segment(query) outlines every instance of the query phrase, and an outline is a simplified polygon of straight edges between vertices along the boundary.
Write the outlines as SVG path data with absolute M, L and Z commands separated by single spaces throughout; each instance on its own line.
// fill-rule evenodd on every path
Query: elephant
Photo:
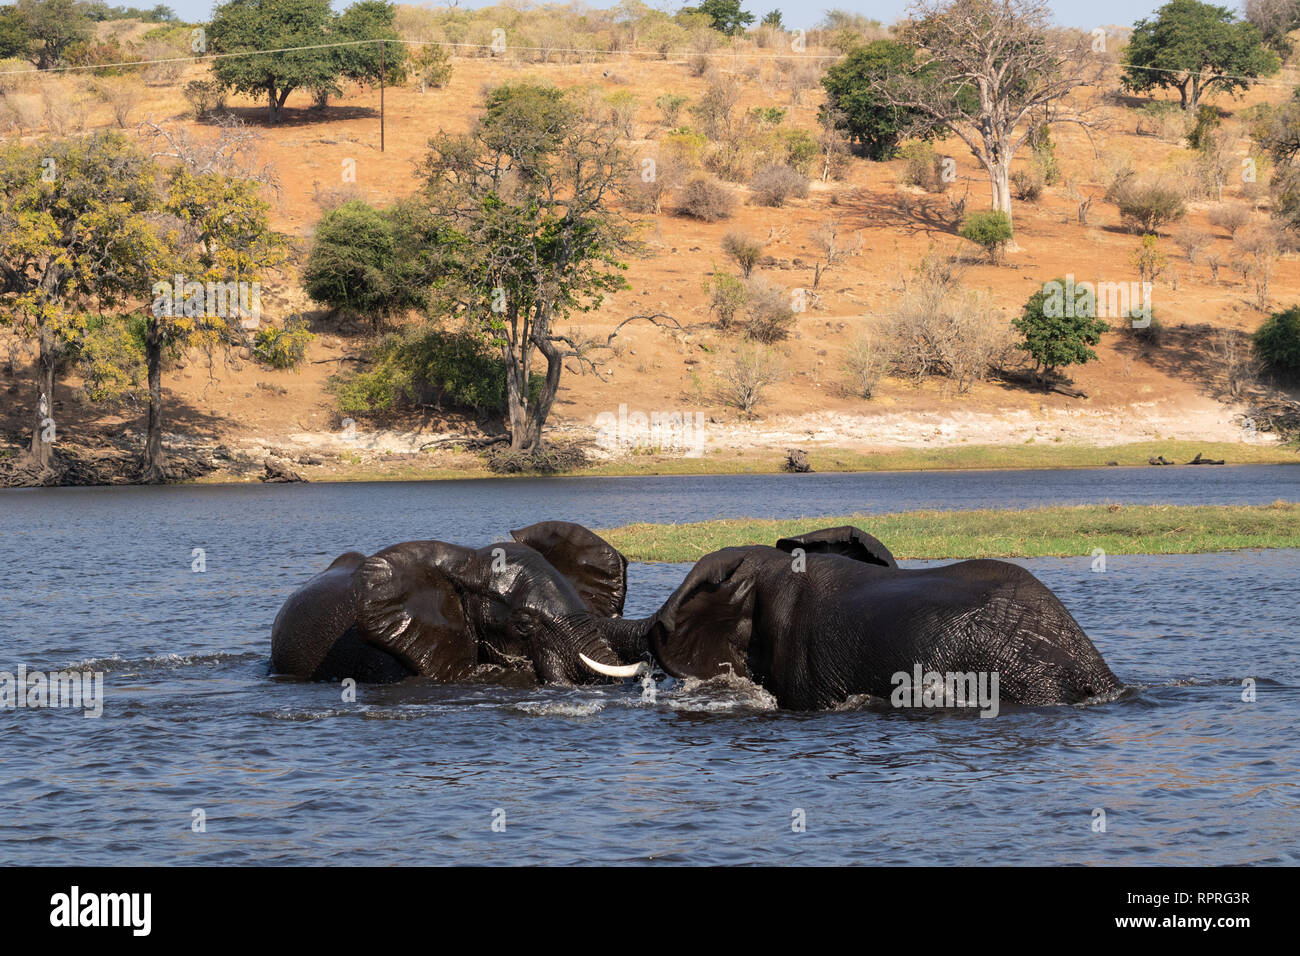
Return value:
M 353 551 L 342 555 L 289 596 L 274 620 L 271 637 L 271 672 L 311 680 L 353 679 L 365 683 L 396 682 L 417 674 L 443 683 L 519 673 L 543 683 L 584 683 L 598 678 L 580 664 L 579 653 L 599 663 L 617 665 L 645 651 L 639 628 L 621 619 L 626 592 L 626 559 L 604 540 L 582 526 L 565 522 L 542 522 L 510 533 L 514 540 L 475 549 L 429 539 L 393 545 L 369 556 Z
M 996 698 L 1004 703 L 1035 705 L 1078 702 L 1117 690 L 1121 685 L 1088 637 L 1056 596 L 1025 568 L 999 560 L 972 560 L 926 569 L 901 569 L 883 543 L 857 528 L 845 526 L 778 540 L 775 546 L 728 547 L 702 557 L 656 614 L 633 625 L 628 650 L 643 645 L 660 667 L 673 677 L 705 679 L 730 672 L 765 687 L 781 708 L 808 710 L 831 708 L 858 694 L 908 702 L 895 694 L 904 681 L 932 674 L 991 675 Z M 615 666 L 583 658 L 584 665 L 608 677 L 626 677 L 645 672 L 647 664 Z

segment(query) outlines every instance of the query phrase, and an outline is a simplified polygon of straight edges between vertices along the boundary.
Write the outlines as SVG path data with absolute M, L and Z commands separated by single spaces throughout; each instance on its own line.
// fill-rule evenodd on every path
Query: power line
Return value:
M 0 71 L 0 76 L 39 77 L 55 73 L 139 67 L 169 63 L 200 63 L 220 59 L 262 56 L 284 53 L 351 47 L 377 43 L 394 43 L 406 46 L 431 46 L 485 50 L 492 50 L 491 44 L 392 38 L 370 39 L 226 53 L 206 53 L 197 55 L 108 63 L 51 67 L 44 70 L 18 70 Z M 1281 79 L 1276 80 L 1239 74 L 1225 74 L 1208 70 L 1196 71 L 1115 63 L 1116 67 L 1123 70 L 1139 70 L 1191 77 L 1208 77 L 1214 80 L 1235 80 L 1261 86 L 1292 87 L 1295 83 Z M 668 61 L 670 54 L 652 50 L 603 50 L 591 48 L 548 47 L 542 46 L 508 46 L 494 52 L 520 51 L 553 54 L 564 53 L 614 57 L 625 56 L 656 56 Z M 838 60 L 843 54 L 809 54 L 805 53 L 771 54 L 732 51 L 699 53 L 698 55 L 740 58 L 755 60 Z M 671 56 L 679 58 L 687 54 L 675 51 Z

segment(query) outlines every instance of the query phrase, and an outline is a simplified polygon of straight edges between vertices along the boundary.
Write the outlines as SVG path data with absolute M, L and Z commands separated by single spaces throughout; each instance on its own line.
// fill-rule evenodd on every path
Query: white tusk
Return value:
M 649 665 L 644 661 L 633 665 L 613 666 L 598 663 L 580 652 L 579 657 L 583 664 L 593 671 L 606 676 L 622 678 L 641 676 L 649 671 Z

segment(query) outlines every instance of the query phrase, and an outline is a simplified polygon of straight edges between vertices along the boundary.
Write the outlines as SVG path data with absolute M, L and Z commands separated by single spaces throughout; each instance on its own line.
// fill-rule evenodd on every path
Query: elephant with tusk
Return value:
M 1030 705 L 1073 703 L 1116 691 L 1122 686 L 1085 633 L 1056 596 L 1030 572 L 1013 563 L 991 560 L 970 560 L 933 568 L 901 570 L 884 544 L 860 529 L 844 526 L 779 540 L 775 546 L 729 547 L 703 557 L 658 612 L 633 628 L 660 666 L 673 677 L 705 679 L 730 672 L 753 681 L 772 693 L 780 707 L 805 710 L 827 708 L 864 693 L 894 701 L 915 699 L 897 695 L 902 674 L 989 675 L 1001 702 Z M 580 656 L 583 666 L 611 678 L 641 674 L 641 664 L 611 664 L 591 656 Z
M 543 683 L 576 683 L 597 679 L 580 662 L 580 655 L 604 666 L 618 666 L 645 653 L 644 625 L 620 619 L 626 592 L 626 558 L 592 531 L 568 522 L 543 522 L 511 533 L 513 541 L 474 549 L 432 540 L 399 543 L 368 557 L 358 552 L 345 553 L 287 598 L 271 629 L 271 666 L 273 673 L 315 680 L 354 679 L 363 682 L 391 682 L 418 675 L 445 683 L 505 672 L 528 672 Z

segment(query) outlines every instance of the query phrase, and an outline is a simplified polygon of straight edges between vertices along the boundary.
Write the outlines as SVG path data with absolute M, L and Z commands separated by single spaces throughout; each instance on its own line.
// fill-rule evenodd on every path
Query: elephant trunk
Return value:
M 639 619 L 611 618 L 597 619 L 597 627 L 603 638 L 620 662 L 636 661 L 649 652 L 649 634 L 655 620 L 651 617 Z
M 535 662 L 539 677 L 545 682 L 576 683 L 591 679 L 592 671 L 583 661 L 592 661 L 605 668 L 619 668 L 628 659 L 635 659 L 645 644 L 644 638 L 645 622 L 610 619 L 584 613 L 552 621 L 549 626 L 539 629 L 534 636 Z
M 583 666 L 591 672 L 609 677 L 622 678 L 639 676 L 649 671 L 651 664 L 645 658 L 649 651 L 648 635 L 653 623 L 653 618 L 643 619 L 599 619 L 598 628 L 602 634 L 601 645 L 611 650 L 620 662 L 612 663 L 596 655 L 580 653 L 579 658 Z M 622 661 L 633 661 L 628 665 Z

